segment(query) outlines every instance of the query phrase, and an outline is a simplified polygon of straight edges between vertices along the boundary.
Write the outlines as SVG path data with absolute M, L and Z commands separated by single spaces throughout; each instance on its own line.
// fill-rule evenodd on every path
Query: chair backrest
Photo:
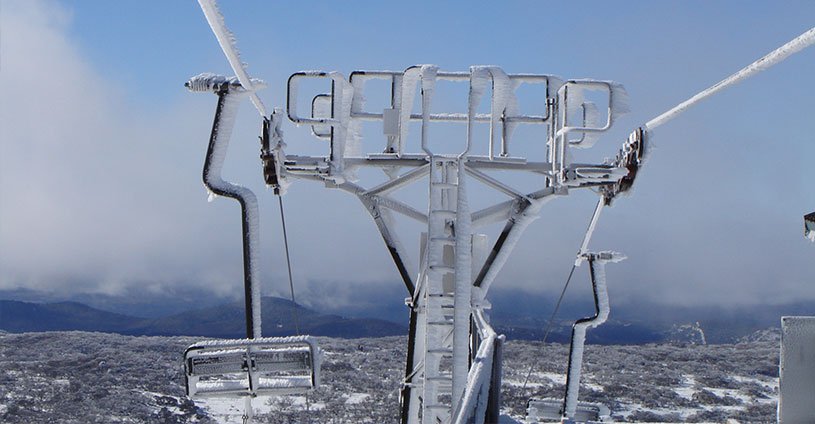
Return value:
M 527 418 L 530 422 L 559 421 L 563 419 L 563 399 L 529 399 L 527 406 Z M 575 414 L 574 421 L 581 422 L 602 422 L 609 419 L 610 415 L 610 409 L 603 404 L 588 402 L 579 402 Z
M 184 360 L 187 395 L 192 398 L 215 397 L 234 397 L 301 393 L 316 388 L 319 384 L 320 357 L 321 353 L 315 340 L 307 336 L 292 337 L 207 341 L 194 344 L 185 350 Z

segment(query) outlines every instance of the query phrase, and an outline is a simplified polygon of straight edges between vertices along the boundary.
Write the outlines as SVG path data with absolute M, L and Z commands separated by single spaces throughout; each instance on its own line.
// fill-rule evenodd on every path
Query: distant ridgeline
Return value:
M 611 318 L 605 325 L 589 332 L 588 342 L 598 344 L 635 344 L 668 342 L 689 344 L 730 343 L 746 340 L 774 338 L 782 315 L 815 315 L 815 306 L 803 303 L 757 308 L 684 307 L 637 304 L 635 308 L 623 305 L 613 308 Z M 0 300 L 0 330 L 14 333 L 50 331 L 91 331 L 135 335 L 190 336 L 237 338 L 244 337 L 243 304 L 238 302 L 187 310 L 165 316 L 146 318 L 106 311 L 77 302 L 38 303 L 14 300 Z M 270 336 L 297 335 L 292 313 L 296 307 L 300 332 L 320 336 L 350 338 L 407 335 L 405 323 L 395 322 L 399 315 L 391 311 L 380 318 L 348 318 L 328 313 L 321 313 L 280 298 L 266 297 L 263 301 L 263 334 Z M 493 303 L 493 324 L 498 332 L 506 335 L 508 339 L 541 340 L 549 312 L 539 306 L 553 303 L 546 299 L 533 299 L 537 307 L 520 305 L 518 293 L 497 293 Z M 567 344 L 573 320 L 591 312 L 586 304 L 565 304 L 548 340 Z M 358 310 L 351 315 L 361 315 Z
M 0 329 L 13 333 L 49 331 L 66 331 L 71 330 L 108 332 L 129 335 L 150 335 L 173 336 L 180 335 L 231 338 L 244 337 L 245 327 L 242 301 L 201 309 L 191 310 L 159 318 L 140 318 L 96 309 L 77 302 L 35 303 L 7 300 L 0 300 Z M 350 338 L 363 337 L 379 337 L 406 334 L 406 326 L 384 320 L 363 318 L 351 319 L 338 316 L 321 314 L 280 298 L 266 297 L 262 301 L 263 317 L 263 333 L 267 336 L 293 335 L 297 333 L 292 318 L 292 309 L 296 307 L 300 332 L 321 336 Z

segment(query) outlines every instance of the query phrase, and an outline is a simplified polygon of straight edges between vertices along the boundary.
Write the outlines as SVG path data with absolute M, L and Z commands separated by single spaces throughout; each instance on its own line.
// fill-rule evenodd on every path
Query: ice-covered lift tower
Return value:
M 580 188 L 592 188 L 601 196 L 576 264 L 588 259 L 592 273 L 598 314 L 575 325 L 567 393 L 561 409 L 566 420 L 575 418 L 585 330 L 603 323 L 609 313 L 602 263 L 619 260 L 619 255 L 587 252 L 588 241 L 600 212 L 617 194 L 630 188 L 643 157 L 644 133 L 640 129 L 631 134 L 616 157 L 597 164 L 576 163 L 571 160 L 571 149 L 592 147 L 595 135 L 608 130 L 625 107 L 625 91 L 613 82 L 594 80 L 564 80 L 548 75 L 508 74 L 496 66 L 474 66 L 464 72 L 445 72 L 432 65 L 418 65 L 403 71 L 355 71 L 347 78 L 335 72 L 310 71 L 294 73 L 288 80 L 287 116 L 294 124 L 310 126 L 313 136 L 328 143 L 328 152 L 320 157 L 285 154 L 281 128 L 283 113 L 278 109 L 262 120 L 261 153 L 265 182 L 281 196 L 293 178 L 315 180 L 356 195 L 373 218 L 407 289 L 409 313 L 408 351 L 401 397 L 401 419 L 403 423 L 497 422 L 499 411 L 502 338 L 488 325 L 486 294 L 523 232 L 546 202 Z M 260 339 L 260 322 L 254 253 L 256 244 L 257 201 L 250 190 L 221 180 L 220 173 L 239 100 L 251 92 L 240 80 L 202 73 L 186 83 L 190 90 L 216 93 L 219 99 L 204 171 L 205 185 L 215 193 L 240 201 L 243 216 L 247 337 L 255 341 L 206 342 L 191 346 L 185 355 L 188 394 L 192 396 L 251 396 L 307 390 L 317 385 L 319 371 L 317 346 L 308 340 Z M 394 212 L 427 226 L 420 236 L 419 269 L 411 270 L 393 224 Z M 434 94 L 439 82 L 466 85 L 467 111 L 435 111 Z M 467 186 L 470 178 L 506 196 L 506 200 L 478 210 L 470 210 Z M 540 126 L 539 137 L 516 142 L 537 144 L 540 158 L 512 155 L 513 131 L 519 125 Z M 384 110 L 365 109 L 366 83 L 374 79 L 387 81 L 390 102 Z M 298 85 L 305 79 L 324 80 L 327 91 L 310 98 L 311 110 L 303 117 L 298 111 Z M 427 187 L 427 204 L 420 211 L 397 197 L 395 191 L 413 183 Z M 536 114 L 520 113 L 517 92 L 534 85 L 539 86 L 541 110 Z M 532 174 L 539 183 L 537 189 L 524 193 L 492 172 Z M 365 120 L 379 123 L 381 132 L 375 152 L 362 152 L 361 125 Z M 431 124 L 439 122 L 465 125 L 464 138 L 457 140 L 431 132 Z M 489 251 L 486 236 L 474 233 L 479 227 L 504 221 L 503 230 Z M 366 185 L 355 174 L 361 167 L 381 168 L 385 181 Z M 604 104 L 598 106 L 587 100 L 589 92 L 598 92 Z M 475 133 L 478 128 L 487 135 L 477 147 Z M 489 106 L 489 113 L 479 113 L 481 102 Z M 416 134 L 411 138 L 411 123 L 418 124 Z
M 315 156 L 286 153 L 281 128 L 285 116 L 281 109 L 269 114 L 254 91 L 262 82 L 250 79 L 238 56 L 233 40 L 212 0 L 198 0 L 237 77 L 229 78 L 204 73 L 187 82 L 190 90 L 214 92 L 219 96 L 204 172 L 204 182 L 213 193 L 236 199 L 241 205 L 243 221 L 247 340 L 197 343 L 184 354 L 188 393 L 192 396 L 242 396 L 248 399 L 260 393 L 289 393 L 311 389 L 319 383 L 319 349 L 310 338 L 261 338 L 259 288 L 255 268 L 257 202 L 251 190 L 223 181 L 219 175 L 240 97 L 248 96 L 262 117 L 261 152 L 265 182 L 282 196 L 293 178 L 313 180 L 357 196 L 373 219 L 406 287 L 409 312 L 408 352 L 400 400 L 402 424 L 479 423 L 499 421 L 502 338 L 488 324 L 486 294 L 526 228 L 547 202 L 577 189 L 593 189 L 600 197 L 574 266 L 589 262 L 595 303 L 595 316 L 579 320 L 573 328 L 566 392 L 562 403 L 541 401 L 529 407 L 541 419 L 560 417 L 565 422 L 594 420 L 603 408 L 577 403 L 585 331 L 603 323 L 610 312 L 603 264 L 623 259 L 618 253 L 587 251 L 590 238 L 602 209 L 632 186 L 645 157 L 649 132 L 703 99 L 761 71 L 815 42 L 814 28 L 711 87 L 653 119 L 630 134 L 615 157 L 599 163 L 579 163 L 572 160 L 571 150 L 592 147 L 598 135 L 608 130 L 626 109 L 624 89 L 613 82 L 596 80 L 563 80 L 549 75 L 509 74 L 494 66 L 474 66 L 463 72 L 446 72 L 433 65 L 417 65 L 402 71 L 353 71 L 347 78 L 336 72 L 306 71 L 293 74 L 287 84 L 286 117 L 299 126 L 309 126 L 314 137 L 327 143 L 327 154 Z M 419 269 L 411 269 L 393 226 L 395 213 L 427 226 L 420 235 Z M 435 96 L 439 84 L 465 84 L 467 111 L 446 111 Z M 471 180 L 506 196 L 507 200 L 474 210 L 467 199 Z M 366 83 L 385 80 L 390 102 L 381 110 L 365 109 Z M 322 81 L 327 90 L 309 99 L 311 108 L 304 116 L 298 109 L 298 87 L 305 79 Z M 397 190 L 415 184 L 425 186 L 427 206 L 417 209 L 398 197 Z M 517 94 L 538 85 L 542 109 L 535 113 L 522 113 Z M 532 192 L 514 187 L 512 173 L 534 175 L 540 183 Z M 490 249 L 485 236 L 475 233 L 480 227 L 502 221 L 503 229 Z M 458 140 L 435 130 L 435 123 L 461 124 L 466 130 Z M 368 184 L 357 177 L 359 168 L 380 168 L 385 180 Z M 541 136 L 516 140 L 513 131 L 520 125 L 539 126 Z M 362 122 L 378 123 L 382 131 L 376 140 L 363 140 Z M 536 146 L 537 156 L 524 156 L 513 153 L 519 145 Z M 482 103 L 489 106 L 489 112 L 480 112 Z M 479 128 L 489 136 L 476 137 Z
M 474 66 L 463 72 L 446 72 L 432 65 L 417 65 L 402 71 L 353 71 L 348 78 L 335 72 L 307 71 L 293 74 L 288 81 L 287 118 L 295 124 L 309 126 L 314 136 L 329 143 L 325 156 L 284 155 L 280 127 L 283 112 L 275 111 L 263 125 L 262 154 L 266 183 L 282 194 L 293 178 L 315 180 L 357 196 L 374 220 L 407 289 L 409 313 L 409 344 L 401 399 L 403 423 L 496 422 L 499 409 L 500 355 L 503 338 L 492 331 L 484 311 L 489 305 L 485 298 L 496 276 L 512 252 L 519 237 L 544 204 L 575 189 L 594 188 L 601 196 L 598 212 L 633 181 L 643 155 L 643 131 L 634 132 L 616 158 L 595 164 L 571 162 L 571 149 L 592 147 L 594 135 L 608 130 L 625 107 L 625 91 L 614 82 L 594 80 L 563 80 L 549 75 L 509 74 L 494 66 Z M 421 236 L 420 269 L 411 271 L 393 225 L 394 212 L 427 226 Z M 441 83 L 467 86 L 467 111 L 445 111 L 435 106 L 436 86 Z M 473 211 L 468 202 L 468 186 L 471 179 L 506 196 L 507 200 Z M 369 110 L 365 108 L 366 82 L 383 79 L 389 88 L 389 105 L 383 110 Z M 297 109 L 300 83 L 308 79 L 324 79 L 328 90 L 310 99 L 311 110 L 304 115 Z M 516 94 L 534 84 L 541 87 L 543 109 L 537 114 L 521 114 Z M 528 173 L 539 177 L 540 186 L 532 192 L 522 192 L 490 171 Z M 427 206 L 419 210 L 399 199 L 394 191 L 414 183 L 427 189 Z M 361 122 L 374 121 L 382 125 L 379 146 L 374 152 L 361 152 Z M 433 133 L 434 122 L 456 123 L 466 127 L 464 139 L 454 140 Z M 385 182 L 365 186 L 355 174 L 360 167 L 380 168 L 386 176 Z M 485 236 L 476 234 L 479 227 L 504 221 L 503 231 L 489 250 Z M 512 131 L 521 124 L 543 127 L 539 139 L 514 140 Z M 514 143 L 538 143 L 541 157 L 523 157 L 512 154 Z M 599 92 L 605 104 L 597 106 L 587 100 L 589 91 Z M 479 128 L 488 134 L 477 147 L 474 135 Z M 490 107 L 488 113 L 477 112 L 482 102 Z M 570 397 L 577 402 L 576 390 Z

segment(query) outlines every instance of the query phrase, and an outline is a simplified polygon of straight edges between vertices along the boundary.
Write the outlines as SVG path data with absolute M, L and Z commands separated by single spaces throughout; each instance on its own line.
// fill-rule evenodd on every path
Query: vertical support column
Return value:
M 779 424 L 799 424 L 815 422 L 815 368 L 815 317 L 806 316 L 782 317 L 782 339 L 781 344 L 778 419 Z
M 490 385 L 484 423 L 498 423 L 500 417 L 501 395 L 502 370 L 503 348 L 505 337 L 502 335 L 495 338 L 491 374 Z
M 452 357 L 452 337 L 454 321 L 451 316 L 453 304 L 454 280 L 454 260 L 453 251 L 455 240 L 451 235 L 456 215 L 455 209 L 456 205 L 455 199 L 456 175 L 450 171 L 450 162 L 444 158 L 431 157 L 431 169 L 429 177 L 429 210 L 428 231 L 426 239 L 426 257 L 423 302 L 425 317 L 425 331 L 422 424 L 436 424 L 440 421 L 447 422 L 451 413 L 449 396 L 452 388 L 452 377 L 450 371 L 444 369 L 442 362 Z
M 253 192 L 247 188 L 224 181 L 221 176 L 221 171 L 228 148 L 239 100 L 247 93 L 238 87 L 231 87 L 224 77 L 223 81 L 216 93 L 219 97 L 202 175 L 204 184 L 212 193 L 237 200 L 241 206 L 242 226 L 245 309 L 247 338 L 261 337 L 261 312 L 260 283 L 257 277 L 257 255 L 259 217 L 257 199 Z M 188 83 L 188 87 L 193 87 L 196 83 L 195 78 Z
M 605 270 L 605 263 L 623 260 L 624 256 L 618 253 L 610 252 L 602 252 L 598 253 L 585 253 L 584 256 L 589 264 L 595 307 L 595 316 L 579 319 L 573 326 L 568 366 L 567 370 L 566 391 L 563 403 L 563 416 L 564 422 L 570 422 L 574 420 L 578 403 L 579 386 L 581 375 L 586 332 L 588 328 L 595 328 L 606 321 L 610 312 Z
M 415 371 L 418 364 L 419 354 L 423 351 L 424 335 L 424 326 L 419 324 L 423 318 L 415 305 L 410 305 L 408 345 L 404 386 L 401 391 L 400 395 L 401 407 L 401 424 L 418 424 L 419 420 L 420 401 L 421 391 L 415 382 L 419 380 L 419 373 Z
M 467 378 L 470 366 L 470 344 L 472 293 L 472 240 L 471 217 L 467 201 L 465 181 L 465 173 L 463 160 L 459 158 L 456 168 L 450 171 L 457 173 L 455 177 L 457 181 L 455 235 L 455 272 L 454 305 L 452 400 L 452 411 L 456 410 L 464 392 L 467 382 Z

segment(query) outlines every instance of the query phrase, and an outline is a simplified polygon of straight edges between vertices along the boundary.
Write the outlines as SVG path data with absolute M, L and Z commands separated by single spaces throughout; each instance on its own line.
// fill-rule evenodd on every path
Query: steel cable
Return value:
M 277 196 L 279 201 L 279 205 L 282 228 L 284 243 L 290 290 L 292 305 L 292 318 L 295 324 L 296 334 L 300 336 L 299 318 L 297 310 L 297 306 L 293 281 L 292 271 L 286 224 L 282 196 Z

